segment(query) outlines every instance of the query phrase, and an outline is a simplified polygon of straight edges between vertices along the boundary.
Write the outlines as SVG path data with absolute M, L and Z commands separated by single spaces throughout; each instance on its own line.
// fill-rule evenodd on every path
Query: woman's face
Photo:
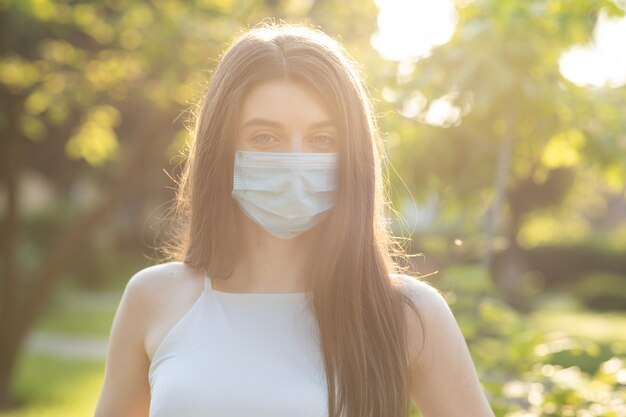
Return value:
M 241 116 L 241 123 L 237 130 L 235 142 L 235 149 L 245 151 L 276 152 L 339 152 L 338 138 L 338 128 L 330 113 L 317 94 L 303 84 L 289 81 L 271 81 L 259 85 L 251 89 L 244 98 Z

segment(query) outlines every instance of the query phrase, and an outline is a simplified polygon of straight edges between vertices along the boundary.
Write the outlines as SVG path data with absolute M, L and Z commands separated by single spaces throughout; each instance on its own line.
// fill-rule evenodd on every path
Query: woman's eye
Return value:
M 334 142 L 334 138 L 330 136 L 325 135 L 321 135 L 313 138 L 312 141 L 315 145 L 322 145 L 327 146 L 325 145 L 330 145 Z
M 273 140 L 273 136 L 269 134 L 260 134 L 253 137 L 252 136 L 252 141 L 260 145 L 266 145 L 271 144 Z

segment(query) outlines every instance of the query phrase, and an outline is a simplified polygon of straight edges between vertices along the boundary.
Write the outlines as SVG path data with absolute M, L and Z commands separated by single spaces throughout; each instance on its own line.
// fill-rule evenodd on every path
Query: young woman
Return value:
M 453 315 L 441 294 L 426 282 L 404 274 L 392 258 L 401 254 L 386 228 L 380 141 L 370 103 L 356 64 L 340 44 L 318 30 L 307 26 L 269 23 L 257 26 L 238 37 L 222 56 L 196 118 L 192 144 L 177 199 L 181 225 L 173 260 L 138 271 L 129 281 L 112 325 L 103 386 L 96 412 L 97 417 L 149 416 L 154 417 L 262 417 L 406 417 L 412 399 L 425 417 L 484 417 L 493 415 L 480 384 L 469 351 Z

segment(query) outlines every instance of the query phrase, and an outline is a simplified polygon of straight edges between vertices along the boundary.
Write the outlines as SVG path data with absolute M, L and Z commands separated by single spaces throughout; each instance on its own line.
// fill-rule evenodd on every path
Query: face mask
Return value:
M 325 219 L 334 205 L 337 173 L 338 153 L 287 153 L 243 151 L 236 151 L 234 163 L 234 182 L 232 195 L 247 216 L 271 234 L 282 239 L 290 239 L 315 226 Z

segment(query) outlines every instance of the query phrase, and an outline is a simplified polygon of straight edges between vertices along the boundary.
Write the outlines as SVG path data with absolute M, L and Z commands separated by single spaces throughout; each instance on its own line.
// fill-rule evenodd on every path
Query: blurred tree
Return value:
M 293 0 L 238 1 L 204 0 L 187 1 L 165 0 L 122 2 L 115 0 L 98 1 L 6 0 L 0 2 L 0 124 L 2 181 L 7 203 L 3 215 L 0 320 L 0 408 L 10 407 L 9 388 L 14 367 L 22 342 L 81 246 L 120 204 L 155 180 L 146 173 L 155 174 L 185 147 L 188 137 L 185 121 L 179 117 L 193 110 L 221 50 L 243 26 L 250 26 L 269 16 L 295 22 L 302 21 L 318 25 L 329 34 L 338 38 L 351 50 L 367 55 L 369 38 L 374 29 L 377 10 L 373 2 L 326 0 L 309 1 Z M 20 178 L 27 169 L 40 172 L 52 182 L 61 200 L 68 199 L 73 183 L 81 177 L 94 178 L 102 188 L 99 201 L 64 225 L 65 233 L 46 249 L 43 259 L 28 259 L 36 268 L 26 268 L 21 257 L 23 219 L 20 212 Z
M 458 218 L 462 212 L 469 221 L 481 216 L 487 208 L 483 202 L 492 200 L 483 227 L 487 243 L 484 259 L 485 265 L 491 265 L 491 240 L 495 232 L 501 207 L 508 207 L 509 221 L 505 224 L 508 243 L 505 266 L 498 274 L 509 302 L 520 308 L 526 307 L 520 281 L 526 265 L 517 240 L 518 232 L 525 216 L 534 209 L 560 203 L 582 168 L 597 170 L 616 191 L 623 191 L 626 177 L 626 158 L 623 133 L 626 129 L 626 87 L 595 90 L 576 86 L 559 73 L 559 56 L 569 48 L 589 41 L 600 10 L 607 10 L 610 16 L 624 14 L 611 0 L 553 0 L 547 1 L 477 0 L 460 3 L 457 29 L 450 41 L 419 61 L 399 63 L 394 71 L 387 71 L 385 98 L 390 112 L 383 125 L 389 132 L 390 158 L 416 197 L 423 200 L 431 189 L 441 190 L 445 199 L 443 217 Z M 436 125 L 427 123 L 428 112 L 443 104 L 455 110 Z

